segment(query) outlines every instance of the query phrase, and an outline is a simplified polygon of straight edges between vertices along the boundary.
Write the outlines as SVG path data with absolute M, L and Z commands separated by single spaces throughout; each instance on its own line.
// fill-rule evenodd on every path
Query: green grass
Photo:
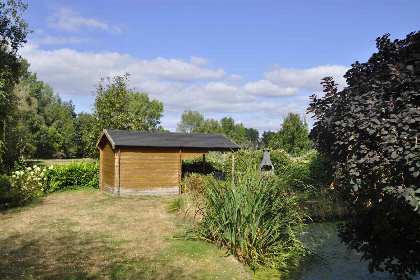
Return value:
M 249 274 L 232 256 L 226 257 L 224 251 L 219 250 L 217 246 L 201 241 L 182 240 L 174 237 L 180 229 L 182 221 L 181 213 L 168 213 L 169 206 L 176 197 L 147 197 L 123 198 L 110 196 L 99 190 L 80 190 L 76 191 L 55 193 L 39 199 L 37 203 L 0 212 L 0 279 L 180 279 L 250 279 Z
M 32 165 L 46 166 L 53 165 L 60 165 L 64 164 L 67 165 L 72 163 L 73 162 L 79 162 L 83 161 L 88 162 L 94 162 L 97 160 L 90 158 L 75 158 L 71 159 L 31 159 L 27 160 L 28 163 Z

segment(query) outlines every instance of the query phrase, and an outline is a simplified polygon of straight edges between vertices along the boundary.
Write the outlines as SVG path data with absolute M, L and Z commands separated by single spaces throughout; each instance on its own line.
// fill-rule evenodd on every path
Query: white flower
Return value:
M 23 176 L 24 175 L 24 171 L 20 171 L 20 175 Z
M 30 167 L 28 167 L 27 170 L 29 171 L 33 168 Z
M 20 171 L 15 171 L 15 174 L 18 175 L 20 174 Z
M 33 176 L 34 174 L 33 170 L 32 172 L 31 170 L 30 175 Z
M 45 167 L 43 170 L 43 172 L 46 172 L 47 171 Z
M 34 169 L 38 167 L 39 166 L 35 165 L 33 167 Z
M 43 172 L 42 173 L 41 172 L 39 176 L 42 177 L 45 175 Z
M 52 170 L 53 169 L 53 165 L 50 165 L 49 169 Z
M 16 176 L 17 175 L 13 174 L 12 177 L 15 178 Z

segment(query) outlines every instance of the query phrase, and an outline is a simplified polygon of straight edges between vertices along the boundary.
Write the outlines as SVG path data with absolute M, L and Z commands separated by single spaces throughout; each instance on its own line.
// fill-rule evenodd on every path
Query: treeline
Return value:
M 230 117 L 224 117 L 219 121 L 215 119 L 205 119 L 203 115 L 197 111 L 187 110 L 181 115 L 181 120 L 177 125 L 177 132 L 192 133 L 214 133 L 223 134 L 244 148 L 261 148 L 282 149 L 291 154 L 298 155 L 310 149 L 311 145 L 308 136 L 309 132 L 307 124 L 304 117 L 300 118 L 299 114 L 293 113 L 289 113 L 285 119 L 277 132 L 268 131 L 264 131 L 261 138 L 257 129 L 253 128 L 245 128 L 242 123 L 235 123 L 234 119 Z
M 103 79 L 95 86 L 96 96 L 92 113 L 76 113 L 73 101 L 64 101 L 49 85 L 38 79 L 36 73 L 29 72 L 29 63 L 17 54 L 18 49 L 26 42 L 26 36 L 30 31 L 27 24 L 21 17 L 27 5 L 20 1 L 5 2 L 0 0 L 0 7 L 3 12 L 0 17 L 0 174 L 12 167 L 17 160 L 32 158 L 49 158 L 98 157 L 96 142 L 103 128 L 111 129 L 154 131 L 165 131 L 160 124 L 163 113 L 163 103 L 157 100 L 150 100 L 147 94 L 137 92 L 129 88 L 129 74 Z M 261 138 L 256 128 L 245 128 L 242 123 L 236 123 L 232 117 L 225 117 L 220 120 L 206 119 L 199 112 L 190 110 L 183 113 L 177 128 L 177 132 L 192 133 L 222 133 L 244 148 L 283 148 L 288 152 L 296 154 L 309 148 L 308 128 L 305 122 L 297 114 L 289 114 L 278 132 L 264 132 Z
M 95 144 L 103 128 L 135 130 L 147 130 L 154 131 L 163 129 L 159 126 L 163 111 L 163 104 L 156 100 L 150 100 L 147 94 L 135 92 L 129 89 L 127 84 L 129 75 L 101 80 L 96 87 L 96 97 L 93 114 L 82 112 L 77 115 L 72 101 L 63 101 L 57 93 L 47 84 L 37 79 L 36 73 L 32 73 L 28 70 L 29 64 L 22 58 L 20 62 L 21 74 L 14 88 L 10 97 L 13 102 L 9 103 L 9 112 L 5 129 L 5 144 L 4 163 L 9 166 L 18 159 L 37 158 L 97 157 L 98 152 Z

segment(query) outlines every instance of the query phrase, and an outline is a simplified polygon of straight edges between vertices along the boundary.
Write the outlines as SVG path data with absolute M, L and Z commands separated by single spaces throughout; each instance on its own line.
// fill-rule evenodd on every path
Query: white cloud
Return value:
M 26 58 L 30 62 L 32 71 L 36 71 L 41 79 L 53 85 L 63 93 L 71 95 L 77 95 L 83 92 L 91 92 L 94 84 L 98 83 L 100 78 L 110 76 L 121 75 L 127 72 L 132 73 L 131 80 L 137 84 L 148 81 L 148 87 L 156 87 L 158 84 L 155 80 L 162 80 L 179 82 L 192 81 L 196 81 L 202 79 L 218 79 L 224 77 L 226 73 L 222 69 L 214 70 L 202 68 L 185 62 L 181 60 L 173 59 L 158 58 L 151 60 L 144 60 L 133 57 L 127 54 L 122 54 L 110 52 L 98 53 L 84 52 L 80 52 L 70 49 L 61 49 L 48 51 L 38 49 L 36 45 L 29 42 L 21 51 L 22 56 Z M 166 88 L 170 86 L 163 81 L 158 83 L 160 87 L 165 86 Z
M 127 72 L 131 73 L 129 86 L 138 91 L 148 93 L 150 97 L 163 102 L 165 116 L 162 121 L 164 127 L 174 130 L 183 111 L 187 109 L 197 110 L 208 118 L 214 118 L 219 119 L 225 116 L 231 116 L 236 120 L 242 120 L 245 125 L 257 128 L 261 131 L 270 129 L 275 131 L 279 128 L 282 118 L 290 112 L 301 114 L 305 112 L 308 103 L 301 100 L 301 96 L 294 96 L 298 91 L 297 87 L 290 89 L 264 80 L 246 84 L 229 79 L 229 74 L 221 69 L 212 69 L 189 63 L 179 59 L 169 59 L 160 57 L 149 60 L 140 59 L 127 54 L 112 52 L 95 53 L 91 52 L 82 52 L 66 48 L 53 50 L 42 50 L 36 42 L 30 40 L 19 53 L 31 63 L 31 71 L 37 72 L 38 78 L 51 85 L 64 99 L 71 99 L 77 104 L 82 104 L 83 110 L 89 111 L 86 104 L 94 104 L 94 85 L 98 84 L 102 77 L 112 77 L 116 75 L 122 75 Z M 251 122 L 253 120 L 261 120 L 260 124 Z M 272 98 L 283 94 L 284 98 Z
M 272 97 L 281 97 L 297 95 L 298 93 L 298 88 L 294 87 L 281 87 L 270 82 L 271 81 L 265 80 L 261 80 L 257 82 L 248 83 L 244 85 L 244 90 L 255 96 Z
M 98 29 L 106 31 L 113 33 L 121 33 L 122 29 L 120 26 L 111 26 L 107 23 L 98 19 L 82 17 L 79 13 L 69 8 L 62 7 L 56 10 L 51 16 L 47 18 L 47 25 L 58 30 L 63 31 L 74 32 L 78 32 L 85 28 L 94 29 Z
M 230 74 L 228 77 L 228 79 L 235 81 L 241 81 L 243 77 L 241 75 L 235 74 Z
M 201 66 L 208 65 L 210 62 L 210 60 L 206 58 L 202 57 L 191 56 L 190 61 L 190 63 L 196 65 Z
M 57 36 L 47 36 L 40 38 L 36 38 L 32 40 L 31 40 L 34 44 L 39 45 L 55 45 L 72 44 L 76 44 L 89 43 L 94 42 L 93 40 L 86 38 L 82 38 L 74 36 L 69 37 Z
M 341 88 L 347 85 L 343 76 L 348 69 L 346 66 L 338 65 L 326 65 L 307 69 L 302 69 L 282 68 L 280 67 L 274 71 L 265 73 L 266 78 L 271 82 L 278 85 L 285 87 L 296 87 L 302 89 L 306 89 L 312 91 L 318 91 L 322 90 L 322 86 L 320 85 L 321 79 L 327 76 L 332 76 Z

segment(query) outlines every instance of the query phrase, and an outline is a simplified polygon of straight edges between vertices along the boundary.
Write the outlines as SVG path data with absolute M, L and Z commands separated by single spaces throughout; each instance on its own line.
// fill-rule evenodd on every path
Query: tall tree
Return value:
M 12 123 L 13 119 L 11 115 L 16 108 L 17 104 L 17 98 L 13 91 L 14 86 L 16 85 L 21 74 L 21 65 L 19 56 L 17 54 L 18 49 L 26 42 L 26 37 L 29 31 L 27 23 L 22 17 L 22 13 L 26 10 L 26 5 L 21 1 L 10 1 L 0 0 L 0 169 L 2 169 L 5 150 L 7 129 L 14 126 Z
M 188 133 L 195 133 L 199 132 L 200 127 L 204 124 L 204 119 L 203 115 L 196 111 L 189 110 L 185 110 L 181 116 L 181 120 L 177 125 L 177 132 Z
M 98 138 L 96 131 L 98 126 L 96 118 L 91 114 L 83 112 L 77 115 L 77 135 L 78 151 L 77 153 L 78 157 L 87 158 L 85 157 L 98 158 L 98 150 L 96 146 L 96 142 Z
M 308 126 L 304 118 L 303 119 L 297 114 L 293 113 L 289 113 L 283 122 L 280 129 L 277 134 L 276 138 L 272 144 L 273 148 L 280 148 L 293 155 L 298 155 L 305 151 L 309 150 L 311 146 L 308 135 L 309 135 Z
M 152 131 L 163 130 L 160 126 L 160 119 L 163 115 L 163 103 L 156 100 L 150 100 L 147 94 L 143 93 L 134 92 L 128 88 L 129 76 L 127 72 L 124 76 L 116 76 L 112 78 L 102 79 L 96 87 L 96 97 L 94 105 L 94 117 L 98 120 L 97 136 L 102 129 L 140 130 Z
M 204 122 L 197 130 L 198 133 L 215 134 L 221 134 L 222 132 L 222 128 L 220 122 L 214 119 L 206 119 Z
M 345 75 L 348 86 L 339 92 L 332 78 L 328 77 L 323 79 L 325 97 L 319 99 L 313 95 L 309 109 L 314 115 L 316 121 L 310 135 L 317 149 L 335 163 L 335 187 L 343 192 L 348 197 L 353 215 L 340 230 L 340 237 L 350 248 L 362 253 L 363 258 L 370 262 L 370 271 L 385 269 L 401 278 L 409 279 L 420 272 L 420 150 L 418 140 L 420 136 L 420 32 L 408 34 L 407 39 L 390 41 L 388 34 L 376 40 L 378 52 L 373 54 L 366 63 L 355 62 Z
M 245 128 L 247 141 L 248 141 L 249 146 L 253 147 L 257 147 L 258 146 L 260 141 L 259 140 L 259 133 L 257 129 L 251 128 Z

